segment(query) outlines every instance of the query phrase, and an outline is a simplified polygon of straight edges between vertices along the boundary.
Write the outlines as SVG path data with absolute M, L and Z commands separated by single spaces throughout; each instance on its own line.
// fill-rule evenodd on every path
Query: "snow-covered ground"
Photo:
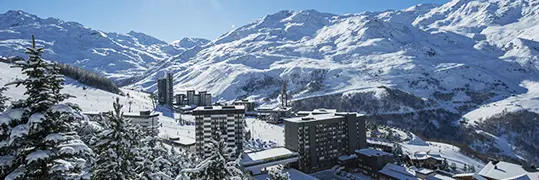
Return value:
M 246 123 L 249 130 L 250 130 L 252 134 L 252 138 L 256 139 L 260 139 L 263 141 L 270 141 L 275 142 L 277 146 L 284 146 L 284 125 L 282 124 L 269 124 L 262 120 L 250 117 L 246 117 Z
M 505 155 L 510 157 L 514 157 L 518 159 L 524 160 L 525 159 L 513 152 L 514 148 L 510 143 L 508 143 L 506 139 L 499 137 L 496 136 L 490 133 L 480 130 L 476 130 L 476 133 L 482 134 L 487 136 L 488 137 L 492 138 L 492 139 L 496 144 L 498 148 L 502 151 L 501 153 Z
M 129 93 L 130 97 L 122 96 L 112 93 L 86 86 L 68 79 L 62 92 L 75 96 L 75 98 L 70 98 L 65 101 L 78 104 L 83 111 L 89 111 L 93 112 L 98 111 L 111 111 L 113 102 L 116 98 L 120 98 L 120 103 L 124 104 L 123 112 L 129 112 L 129 102 L 132 101 L 131 106 L 131 112 L 137 112 L 143 110 L 149 110 L 153 108 L 148 94 L 141 92 L 124 89 L 121 90 L 125 93 Z M 1 76 L 0 77 L 0 86 L 3 86 L 8 83 L 13 81 L 18 78 L 25 78 L 21 73 L 20 68 L 10 68 L 11 64 L 0 63 Z M 16 87 L 14 86 L 8 86 L 9 89 L 4 94 L 12 100 L 17 100 L 23 98 L 25 90 L 23 86 Z M 82 87 L 87 87 L 86 91 Z
M 522 110 L 526 109 L 530 111 L 539 112 L 539 82 L 533 81 L 523 81 L 520 86 L 525 87 L 528 91 L 523 94 L 517 94 L 502 100 L 482 105 L 478 108 L 466 113 L 463 117 L 469 120 L 469 125 L 473 125 L 480 121 L 485 119 L 493 115 L 501 113 L 505 110 L 508 112 Z
M 147 93 L 125 89 L 121 89 L 125 94 L 129 93 L 129 97 L 120 95 L 89 87 L 85 90 L 83 90 L 84 85 L 69 80 L 62 91 L 64 93 L 68 93 L 76 97 L 67 99 L 66 102 L 75 103 L 79 105 L 83 112 L 98 112 L 111 111 L 113 102 L 116 98 L 120 98 L 120 103 L 124 105 L 123 112 L 128 112 L 131 101 L 131 111 L 136 113 L 136 112 L 144 110 L 151 110 L 153 105 Z M 159 118 L 162 125 L 160 128 L 161 136 L 166 137 L 175 136 L 186 137 L 194 139 L 194 125 L 180 125 L 170 116 L 171 112 L 163 108 L 158 108 L 161 114 Z M 19 68 L 10 68 L 10 65 L 5 63 L 0 63 L 0 67 L 2 76 L 0 76 L 0 87 L 18 78 L 24 78 Z M 16 100 L 24 97 L 23 93 L 26 90 L 21 86 L 17 87 L 13 86 L 8 86 L 9 88 L 5 93 L 6 96 L 11 98 L 11 100 Z M 183 115 L 182 118 L 188 121 L 194 122 L 194 117 L 190 115 Z M 175 114 L 175 118 L 179 118 L 179 114 Z

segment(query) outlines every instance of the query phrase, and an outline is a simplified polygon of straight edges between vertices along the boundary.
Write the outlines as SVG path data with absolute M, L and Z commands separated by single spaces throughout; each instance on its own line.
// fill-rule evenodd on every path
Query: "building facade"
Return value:
M 188 105 L 192 105 L 196 103 L 194 103 L 195 101 L 194 97 L 195 93 L 195 90 L 188 90 L 186 93 L 187 101 Z
M 130 119 L 132 123 L 137 124 L 143 127 L 149 127 L 156 128 L 160 126 L 159 119 L 159 114 L 157 113 L 153 113 L 150 111 L 141 111 L 137 114 L 138 113 L 125 113 L 124 112 L 123 117 L 128 118 Z
M 157 83 L 158 85 L 158 101 L 160 105 L 164 105 L 171 106 L 173 105 L 174 96 L 173 95 L 173 78 L 171 73 L 166 73 L 164 78 L 158 79 Z
M 357 159 L 358 167 L 360 172 L 371 177 L 375 179 L 379 178 L 378 175 L 378 171 L 379 171 L 384 168 L 384 166 L 388 163 L 393 162 L 393 155 L 389 153 L 381 151 L 374 149 L 366 148 L 364 149 L 360 149 L 355 151 L 356 156 L 358 157 Z
M 241 105 L 245 106 L 246 113 L 247 112 L 251 112 L 255 111 L 255 103 L 248 100 L 238 100 L 233 102 L 234 105 Z
M 184 94 L 180 94 L 176 95 L 177 98 L 176 103 L 181 106 L 187 105 L 206 106 L 212 106 L 211 95 L 212 94 L 205 91 L 200 91 L 197 95 L 195 90 L 189 90 Z
M 150 111 L 141 111 L 138 113 L 124 113 L 123 116 L 125 118 L 129 118 L 133 124 L 137 124 L 145 128 L 150 127 L 156 127 L 160 126 L 159 118 L 159 114 L 157 113 L 153 113 Z M 98 121 L 103 120 L 100 118 L 103 118 L 111 112 L 83 112 L 83 114 L 87 116 L 91 121 Z
M 196 128 L 195 126 L 196 144 L 196 150 L 202 157 L 206 158 L 211 152 L 204 148 L 204 145 L 210 143 L 211 139 L 218 134 L 220 134 L 220 138 L 226 142 L 228 147 L 235 148 L 235 152 L 231 155 L 230 159 L 236 159 L 243 151 L 243 140 L 245 111 L 243 106 L 206 106 L 202 107 L 199 107 L 192 111 L 195 118 Z
M 367 147 L 365 125 L 365 116 L 354 113 L 345 113 L 337 112 L 332 113 L 313 115 L 302 117 L 289 118 L 284 120 L 285 128 L 285 147 L 300 154 L 300 158 L 298 162 L 298 168 L 303 171 L 309 173 L 329 168 L 337 164 L 339 156 L 354 154 L 355 150 Z
M 183 106 L 188 105 L 186 98 L 186 95 L 184 94 L 177 94 L 175 95 L 176 99 L 176 104 L 180 106 Z
M 401 166 L 389 163 L 388 162 L 378 173 L 378 178 L 376 179 L 385 180 L 418 180 L 420 179 L 416 177 L 416 172 L 406 167 Z

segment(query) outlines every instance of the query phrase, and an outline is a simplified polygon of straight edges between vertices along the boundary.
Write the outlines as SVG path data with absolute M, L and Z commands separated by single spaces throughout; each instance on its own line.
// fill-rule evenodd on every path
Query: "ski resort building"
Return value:
M 432 152 L 428 151 L 429 152 L 422 151 L 418 151 L 413 153 L 408 153 L 406 154 L 405 159 L 408 163 L 421 167 L 426 167 L 430 168 L 435 169 L 443 165 L 444 161 L 445 158 L 441 156 L 441 154 L 436 152 Z
M 195 121 L 196 125 L 195 129 L 196 143 L 196 149 L 200 154 L 204 158 L 209 156 L 211 152 L 205 149 L 204 150 L 204 145 L 210 142 L 213 137 L 220 133 L 220 138 L 224 140 L 227 143 L 228 147 L 235 148 L 235 153 L 229 158 L 236 159 L 243 151 L 243 139 L 245 110 L 243 106 L 205 106 L 196 108 L 192 113 L 195 117 Z
M 176 94 L 176 104 L 180 106 L 190 105 L 203 106 L 212 106 L 211 97 L 212 99 L 211 93 L 207 93 L 207 91 L 200 91 L 197 95 L 195 90 L 189 90 L 184 94 Z
M 247 112 L 254 112 L 255 110 L 255 103 L 248 100 L 238 100 L 233 102 L 233 105 L 241 105 L 245 106 L 246 113 Z
M 173 78 L 171 73 L 167 73 L 164 78 L 158 79 L 157 83 L 158 89 L 158 101 L 160 105 L 164 105 L 171 106 L 173 105 L 173 98 L 174 100 L 173 93 Z
M 416 173 L 413 170 L 406 167 L 405 167 L 389 163 L 385 165 L 383 169 L 379 171 L 379 174 L 377 179 L 384 180 L 404 180 L 402 179 L 411 180 L 418 180 L 420 179 L 416 177 Z
M 367 147 L 365 125 L 365 116 L 356 113 L 338 112 L 331 112 L 326 114 L 310 115 L 303 117 L 288 118 L 284 120 L 285 128 L 285 147 L 300 154 L 300 158 L 297 165 L 300 170 L 309 173 L 330 168 L 338 163 L 338 158 L 344 155 L 354 154 L 355 150 Z
M 283 147 L 279 147 L 277 148 L 267 149 L 259 151 L 247 151 L 243 154 L 241 159 L 240 164 L 244 169 L 252 175 L 256 175 L 261 174 L 262 170 L 268 167 L 279 165 L 284 165 L 297 162 L 299 154 L 289 150 Z
M 137 124 L 143 127 L 156 127 L 160 126 L 159 119 L 159 114 L 157 113 L 153 113 L 150 111 L 141 111 L 138 113 L 124 113 L 123 116 L 125 118 L 129 118 L 133 124 Z M 95 121 L 102 120 L 99 118 L 101 118 L 109 113 L 110 112 L 83 112 L 83 114 L 87 116 L 91 121 Z
M 364 149 L 360 149 L 355 151 L 357 158 L 358 167 L 360 172 L 373 178 L 378 178 L 378 171 L 379 171 L 388 163 L 392 162 L 393 160 L 393 155 L 389 153 L 370 148 L 366 148 Z

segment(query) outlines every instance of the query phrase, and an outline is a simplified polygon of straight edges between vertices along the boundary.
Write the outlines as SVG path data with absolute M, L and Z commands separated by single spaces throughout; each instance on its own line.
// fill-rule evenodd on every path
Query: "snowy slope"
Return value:
M 70 102 L 78 104 L 83 111 L 95 112 L 112 111 L 112 104 L 115 98 L 120 98 L 120 102 L 125 105 L 123 109 L 125 113 L 128 112 L 128 102 L 133 100 L 132 107 L 132 112 L 137 112 L 141 110 L 147 110 L 151 109 L 152 105 L 148 95 L 144 93 L 122 89 L 125 93 L 129 93 L 131 97 L 130 98 L 101 90 L 89 87 L 85 90 L 83 90 L 84 85 L 78 83 L 68 79 L 62 91 L 64 93 L 68 93 L 77 97 L 73 98 L 69 98 L 66 102 Z M 8 83 L 11 82 L 17 78 L 24 78 L 21 72 L 20 68 L 10 68 L 11 64 L 1 63 L 0 61 L 0 68 L 2 71 L 0 79 L 0 86 L 3 86 Z M 17 100 L 25 97 L 23 94 L 25 90 L 22 86 L 17 87 L 13 86 L 8 86 L 9 89 L 6 91 L 4 95 L 12 99 L 9 100 Z
M 515 95 L 502 100 L 482 105 L 478 108 L 466 113 L 463 117 L 468 119 L 470 125 L 476 124 L 480 119 L 484 119 L 489 117 L 489 115 L 499 114 L 503 112 L 504 110 L 508 112 L 522 110 L 527 110 L 535 112 L 539 112 L 539 83 L 535 81 L 523 81 L 521 85 L 527 89 L 528 89 L 528 92 L 521 94 Z
M 126 34 L 110 33 L 92 29 L 75 22 L 67 22 L 54 18 L 43 19 L 34 15 L 21 11 L 9 11 L 0 15 L 0 55 L 8 57 L 11 56 L 20 56 L 25 57 L 23 49 L 30 44 L 31 35 L 35 35 L 38 43 L 44 46 L 47 52 L 44 54 L 44 58 L 78 66 L 90 70 L 102 73 L 112 78 L 127 78 L 145 71 L 152 65 L 173 55 L 179 54 L 189 48 L 205 44 L 208 40 L 200 39 L 191 40 L 191 44 L 169 44 L 148 35 L 141 33 L 132 31 Z M 192 38 L 185 38 L 189 40 Z
M 336 15 L 309 10 L 301 11 L 281 11 L 231 31 L 204 46 L 186 51 L 152 68 L 130 86 L 151 91 L 156 91 L 155 80 L 166 72 L 174 73 L 176 91 L 183 91 L 189 89 L 209 90 L 219 100 L 229 100 L 248 97 L 260 101 L 268 98 L 274 102 L 280 89 L 282 80 L 288 81 L 288 89 L 295 99 L 341 93 L 369 90 L 382 85 L 403 90 L 419 97 L 436 100 L 440 106 L 457 113 L 465 113 L 482 104 L 504 99 L 514 94 L 524 94 L 529 90 L 520 84 L 525 81 L 535 83 L 538 78 L 536 61 L 539 53 L 538 36 L 539 27 L 536 22 L 539 18 L 535 1 L 504 0 L 500 1 L 477 0 L 473 1 L 453 1 L 443 5 L 419 5 L 403 10 L 392 10 L 381 12 L 367 12 L 349 15 Z

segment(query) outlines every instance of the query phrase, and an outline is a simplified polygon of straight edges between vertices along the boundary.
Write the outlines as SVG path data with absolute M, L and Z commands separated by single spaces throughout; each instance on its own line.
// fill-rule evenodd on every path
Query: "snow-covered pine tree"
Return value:
M 188 168 L 181 171 L 191 179 L 219 180 L 241 179 L 245 177 L 244 172 L 240 168 L 239 162 L 241 158 L 238 157 L 237 159 L 233 161 L 230 159 L 230 155 L 235 151 L 234 148 L 229 148 L 223 139 L 222 139 L 220 134 L 216 133 L 208 144 L 205 144 L 205 148 L 210 152 L 211 152 L 210 156 L 205 159 L 201 162 L 197 164 L 194 168 Z
M 36 48 L 34 39 L 32 35 L 32 46 L 25 51 L 30 56 L 29 60 L 16 62 L 16 67 L 20 67 L 27 77 L 8 84 L 25 85 L 27 98 L 13 103 L 12 107 L 0 115 L 0 124 L 2 128 L 0 132 L 0 162 L 1 170 L 0 179 L 79 179 L 86 175 L 86 160 L 90 159 L 93 153 L 80 139 L 74 129 L 81 117 L 72 104 L 58 104 L 70 96 L 60 93 L 64 79 L 58 72 L 58 67 L 53 63 L 42 59 L 43 48 Z
M 164 146 L 162 142 L 158 138 L 158 131 L 157 127 L 149 127 L 146 133 L 146 137 L 142 141 L 143 143 L 139 150 L 141 155 L 138 160 L 137 164 L 138 164 L 137 172 L 140 179 L 159 180 L 167 179 L 171 179 L 179 174 L 173 174 L 171 159 L 172 159 L 171 154 Z
M 268 180 L 290 180 L 290 178 L 289 173 L 284 171 L 284 167 L 283 165 L 279 165 L 275 168 L 271 169 L 268 173 L 269 177 Z
M 8 89 L 5 87 L 0 87 L 0 112 L 2 112 L 7 108 L 6 106 L 6 102 L 10 99 L 8 98 L 4 95 L 4 92 Z
M 183 149 L 177 148 L 172 147 L 170 151 L 170 159 L 169 159 L 172 165 L 171 170 L 171 171 L 174 176 L 171 177 L 178 177 L 175 179 L 186 179 L 186 177 L 182 178 L 184 174 L 181 174 L 181 170 L 183 169 L 192 167 L 199 162 L 199 159 L 197 155 Z
M 108 113 L 104 121 L 100 122 L 101 127 L 103 128 L 92 141 L 91 145 L 96 155 L 96 163 L 93 168 L 93 172 L 92 179 L 137 179 L 136 169 L 137 165 L 135 160 L 139 159 L 139 154 L 138 150 L 140 146 L 139 143 L 141 137 L 137 134 L 140 133 L 140 128 L 134 125 L 127 119 L 123 118 L 123 114 L 121 111 L 122 106 L 119 102 L 119 98 L 115 98 L 117 100 L 113 103 L 114 111 Z

